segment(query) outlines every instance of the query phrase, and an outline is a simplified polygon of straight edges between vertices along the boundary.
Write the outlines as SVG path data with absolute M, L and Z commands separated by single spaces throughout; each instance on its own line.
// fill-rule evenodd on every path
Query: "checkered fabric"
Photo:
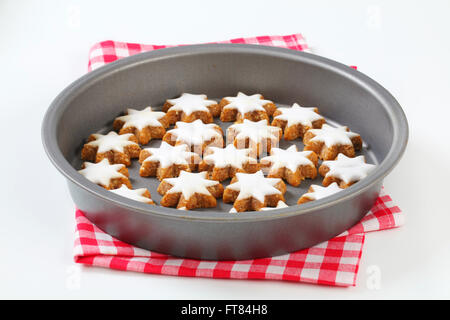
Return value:
M 89 57 L 88 72 L 106 64 L 117 60 L 126 57 L 143 52 L 172 47 L 175 45 L 150 45 L 133 43 L 119 42 L 109 40 L 94 44 L 90 50 Z M 304 38 L 301 34 L 292 34 L 294 35 L 276 36 L 262 36 L 247 38 L 238 38 L 225 41 L 215 42 L 218 43 L 258 44 L 261 45 L 281 47 L 299 51 L 309 52 L 308 46 Z
M 179 258 L 138 248 L 118 240 L 104 232 L 88 220 L 81 211 L 76 210 L 76 231 L 74 253 L 76 262 L 89 265 L 121 270 L 168 275 L 216 278 L 251 279 L 282 280 L 339 286 L 354 286 L 364 243 L 365 232 L 388 229 L 401 226 L 404 222 L 404 216 L 398 207 L 394 205 L 391 198 L 382 191 L 374 206 L 364 218 L 356 225 L 339 236 L 310 248 L 279 256 L 260 259 L 233 261 L 205 261 Z
M 339 236 L 310 248 L 279 256 L 260 259 L 233 261 L 205 261 L 179 258 L 142 249 L 129 245 L 114 238 L 101 230 L 88 220 L 81 211 L 76 210 L 76 227 L 74 253 L 74 258 L 77 263 L 120 270 L 169 275 L 215 278 L 252 279 L 280 280 L 339 286 L 354 286 L 361 256 L 366 232 L 382 230 L 399 227 L 404 223 L 404 215 L 382 188 L 381 193 L 374 206 L 360 222 Z M 120 42 L 105 41 L 95 45 L 90 52 L 89 70 L 94 69 L 123 57 L 142 52 L 167 47 L 163 46 L 132 44 Z M 304 50 L 308 48 L 306 43 L 300 34 L 285 36 L 266 36 L 245 39 L 241 38 L 222 42 L 235 43 L 248 43 L 278 46 L 298 50 Z

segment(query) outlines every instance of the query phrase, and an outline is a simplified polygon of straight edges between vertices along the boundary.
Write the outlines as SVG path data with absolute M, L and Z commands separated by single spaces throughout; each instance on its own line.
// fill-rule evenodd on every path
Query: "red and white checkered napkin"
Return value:
M 284 280 L 291 281 L 340 286 L 348 286 L 355 285 L 356 277 L 364 243 L 364 232 L 388 229 L 401 226 L 404 221 L 404 216 L 398 207 L 394 205 L 390 197 L 382 192 L 373 208 L 359 223 L 339 236 L 310 248 L 279 256 L 251 260 L 229 261 L 205 261 L 179 258 L 138 248 L 120 241 L 107 234 L 90 222 L 81 211 L 76 210 L 76 232 L 74 252 L 76 262 L 91 265 L 121 270 L 168 275 L 216 278 Z
M 339 286 L 351 286 L 355 284 L 364 241 L 364 233 L 372 231 L 383 230 L 401 226 L 404 222 L 404 216 L 398 206 L 394 205 L 390 196 L 385 194 L 383 189 L 373 208 L 359 223 L 335 238 L 310 248 L 279 256 L 252 260 L 228 261 L 207 261 L 179 258 L 138 248 L 120 241 L 105 233 L 89 221 L 80 210 L 76 210 L 76 232 L 74 252 L 74 259 L 78 263 L 127 271 L 132 271 L 157 274 L 217 278 L 282 280 Z M 89 70 L 124 57 L 141 52 L 168 47 L 164 46 L 143 45 L 109 41 L 95 44 L 90 53 Z M 243 39 L 235 39 L 225 42 L 232 43 L 247 43 L 277 46 L 303 51 L 308 48 L 306 43 L 300 34 L 286 36 L 267 36 Z
M 132 43 L 109 41 L 98 42 L 90 49 L 89 56 L 88 72 L 106 64 L 117 60 L 126 57 L 143 52 L 155 50 L 163 48 L 173 47 L 175 45 L 151 45 Z M 219 43 L 257 44 L 261 45 L 281 47 L 299 51 L 304 51 L 309 52 L 308 46 L 305 40 L 301 34 L 292 34 L 294 35 L 276 36 L 262 36 L 247 38 L 238 38 L 225 41 L 215 42 Z

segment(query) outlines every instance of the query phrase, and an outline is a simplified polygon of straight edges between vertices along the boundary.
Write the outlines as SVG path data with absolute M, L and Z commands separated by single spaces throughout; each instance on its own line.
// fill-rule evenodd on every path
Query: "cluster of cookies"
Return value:
M 320 199 L 337 192 L 364 178 L 375 166 L 366 163 L 363 156 L 355 157 L 356 152 L 362 149 L 362 140 L 359 134 L 352 132 L 346 127 L 333 127 L 327 124 L 316 108 L 305 108 L 295 104 L 289 108 L 279 107 L 259 94 L 249 95 L 239 93 L 234 97 L 225 97 L 218 103 L 202 95 L 184 93 L 179 98 L 166 100 L 161 111 L 154 111 L 150 106 L 142 110 L 127 109 L 126 114 L 115 119 L 113 123 L 113 131 L 106 134 L 92 134 L 82 148 L 81 157 L 85 162 L 79 172 L 89 180 L 117 194 L 146 203 L 155 204 L 146 188 L 132 189 L 127 168 L 136 157 L 140 162 L 139 176 L 144 177 L 156 177 L 160 182 L 157 190 L 162 196 L 161 205 L 185 210 L 216 207 L 218 197 L 226 203 L 233 203 L 233 212 L 268 210 L 287 206 L 285 202 L 286 183 L 295 187 L 299 186 L 304 179 L 315 179 L 318 174 L 324 177 L 322 186 L 312 185 L 308 191 L 298 199 L 298 204 Z M 280 139 L 290 140 L 303 139 L 304 150 L 300 151 L 295 144 L 283 150 L 278 147 Z M 222 122 L 235 122 L 226 129 L 226 140 L 222 129 L 213 121 L 218 116 Z M 140 148 L 153 139 L 163 139 L 159 148 Z M 225 187 L 220 183 L 231 178 L 230 184 Z

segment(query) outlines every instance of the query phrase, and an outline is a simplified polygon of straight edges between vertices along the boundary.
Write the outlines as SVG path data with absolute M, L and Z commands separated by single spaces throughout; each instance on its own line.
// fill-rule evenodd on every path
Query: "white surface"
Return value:
M 188 1 L 177 3 L 166 1 L 136 3 L 103 1 L 0 1 L 0 8 L 0 104 L 2 111 L 1 131 L 5 136 L 1 160 L 2 175 L 0 213 L 0 298 L 278 298 L 283 299 L 318 298 L 450 298 L 450 256 L 448 230 L 450 223 L 449 196 L 447 184 L 450 180 L 449 107 L 450 68 L 449 58 L 450 2 L 446 0 L 426 2 L 400 1 L 332 1 L 273 1 L 255 4 L 243 1 L 202 2 Z M 405 109 L 410 125 L 410 140 L 405 156 L 385 181 L 386 189 L 408 216 L 407 225 L 399 229 L 368 234 L 356 287 L 347 289 L 272 281 L 221 280 L 150 275 L 81 267 L 72 262 L 72 242 L 74 226 L 74 208 L 62 177 L 47 159 L 40 142 L 40 124 L 44 113 L 54 97 L 71 82 L 86 72 L 88 48 L 97 41 L 109 39 L 149 43 L 191 43 L 267 34 L 290 34 L 302 31 L 318 53 L 344 63 L 354 65 L 389 89 Z

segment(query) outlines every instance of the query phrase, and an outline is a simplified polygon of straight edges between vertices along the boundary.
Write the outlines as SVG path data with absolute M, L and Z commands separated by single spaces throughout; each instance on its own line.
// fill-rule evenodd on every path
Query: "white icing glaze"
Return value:
M 287 121 L 287 127 L 298 124 L 312 128 L 313 126 L 312 122 L 319 120 L 324 119 L 322 116 L 314 111 L 315 108 L 302 107 L 296 103 L 294 103 L 291 108 L 278 108 L 279 111 L 283 113 L 274 117 L 274 119 L 278 119 L 282 120 Z
M 318 200 L 329 196 L 343 190 L 343 189 L 338 186 L 336 182 L 333 182 L 333 183 L 326 187 L 321 186 L 317 185 L 311 185 L 311 190 L 312 188 L 313 192 L 309 192 L 303 195 L 302 197 L 306 197 L 312 200 Z
M 288 207 L 288 205 L 284 202 L 280 200 L 277 204 L 277 206 L 275 207 L 264 207 L 259 210 L 261 211 L 265 211 L 277 209 L 284 208 Z
M 326 166 L 330 169 L 325 176 L 326 177 L 333 176 L 331 177 L 336 177 L 342 180 L 346 183 L 358 181 L 366 177 L 377 165 L 369 164 L 365 163 L 365 159 L 364 156 L 359 156 L 354 158 L 350 158 L 341 153 L 339 153 L 335 161 L 325 161 L 321 164 Z
M 278 140 L 279 138 L 280 128 L 273 126 L 268 125 L 267 120 L 261 120 L 257 122 L 252 121 L 245 118 L 242 123 L 234 124 L 229 127 L 228 130 L 233 130 L 237 132 L 236 139 L 244 139 L 248 138 L 256 143 L 260 143 L 264 139 L 274 139 Z
M 359 134 L 350 131 L 346 131 L 348 127 L 344 126 L 335 128 L 328 125 L 324 124 L 321 129 L 312 129 L 308 130 L 316 136 L 309 141 L 323 141 L 326 147 L 331 147 L 335 145 L 353 145 L 350 139 L 359 136 Z
M 207 188 L 218 184 L 219 182 L 212 180 L 206 179 L 207 172 L 206 171 L 198 173 L 192 173 L 184 171 L 181 171 L 179 177 L 173 178 L 167 178 L 163 180 L 167 182 L 172 185 L 172 188 L 167 191 L 167 193 L 176 193 L 181 192 L 183 196 L 187 199 L 196 193 L 203 194 L 211 195 Z
M 278 183 L 282 180 L 278 178 L 265 178 L 262 171 L 257 172 L 252 174 L 240 173 L 236 173 L 237 181 L 225 187 L 235 191 L 239 191 L 239 194 L 236 200 L 246 199 L 252 197 L 253 197 L 263 203 L 266 195 L 281 194 L 281 191 L 274 187 Z
M 210 140 L 214 138 L 221 139 L 222 135 L 216 130 L 214 129 L 218 127 L 215 123 L 205 124 L 199 119 L 189 123 L 180 121 L 176 123 L 176 128 L 168 131 L 167 133 L 170 133 L 175 136 L 177 142 L 180 141 L 185 143 L 189 145 L 201 145 L 205 142 Z
M 148 148 L 144 149 L 152 154 L 144 160 L 143 163 L 148 162 L 154 162 L 158 161 L 161 167 L 165 168 L 169 167 L 173 165 L 190 165 L 190 158 L 193 156 L 198 156 L 198 155 L 190 151 L 188 146 L 184 144 L 175 146 L 172 146 L 164 141 L 163 140 L 159 148 Z
M 91 135 L 96 139 L 86 144 L 97 148 L 98 146 L 97 153 L 103 153 L 109 151 L 115 151 L 123 153 L 125 146 L 134 145 L 139 146 L 135 142 L 128 140 L 133 134 L 128 134 L 118 135 L 116 132 L 112 131 L 107 134 L 108 135 L 96 134 Z
M 271 148 L 271 155 L 261 159 L 261 163 L 266 162 L 270 162 L 271 164 L 270 170 L 277 170 L 281 168 L 285 167 L 294 172 L 296 171 L 299 166 L 306 165 L 315 165 L 312 161 L 307 158 L 313 151 L 298 151 L 296 145 L 291 145 L 288 149 L 284 150 L 279 148 Z
M 230 144 L 225 147 L 227 148 L 209 147 L 208 149 L 213 152 L 203 157 L 203 160 L 209 164 L 214 164 L 214 166 L 220 168 L 224 168 L 230 166 L 234 168 L 243 169 L 243 164 L 248 162 L 252 163 L 256 163 L 255 159 L 249 156 L 251 149 L 236 149 L 233 144 Z
M 137 201 L 147 203 L 153 201 L 149 198 L 142 195 L 148 190 L 144 188 L 136 189 L 130 189 L 125 185 L 123 184 L 120 188 L 116 189 L 110 191 L 121 196 Z
M 213 105 L 218 103 L 212 100 L 207 100 L 207 96 L 203 94 L 195 94 L 183 93 L 179 98 L 166 100 L 172 105 L 169 110 L 181 111 L 188 115 L 189 115 L 196 111 L 204 111 L 209 112 L 208 106 Z
M 135 127 L 136 129 L 141 130 L 146 127 L 150 126 L 151 127 L 162 127 L 162 124 L 158 121 L 165 116 L 165 113 L 163 112 L 152 111 L 152 108 L 150 106 L 142 110 L 127 109 L 127 115 L 121 116 L 115 119 L 124 122 L 123 128 L 131 127 Z
M 265 111 L 263 106 L 273 101 L 262 99 L 262 95 L 258 94 L 254 94 L 249 96 L 241 92 L 239 92 L 236 97 L 224 97 L 229 103 L 222 110 L 231 109 L 237 109 L 239 113 L 243 114 L 254 111 Z
M 97 163 L 84 162 L 85 167 L 84 169 L 77 171 L 89 180 L 94 183 L 99 184 L 106 186 L 110 185 L 111 179 L 118 178 L 126 178 L 126 176 L 119 172 L 117 172 L 126 165 L 121 164 L 115 164 L 111 165 L 107 159 L 104 159 Z

